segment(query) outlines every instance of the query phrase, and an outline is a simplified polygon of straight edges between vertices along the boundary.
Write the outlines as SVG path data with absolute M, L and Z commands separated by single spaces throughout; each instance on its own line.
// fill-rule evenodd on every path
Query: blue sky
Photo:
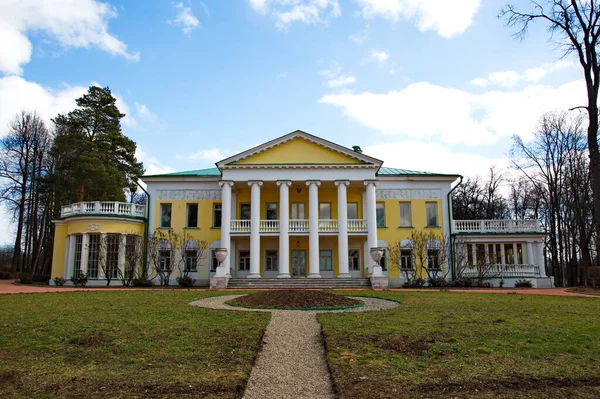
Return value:
M 492 165 L 506 167 L 511 134 L 529 137 L 542 112 L 580 105 L 584 100 L 580 69 L 572 58 L 564 58 L 548 43 L 544 25 L 534 26 L 526 40 L 516 41 L 497 16 L 505 1 L 381 0 L 202 0 L 171 1 L 103 0 L 1 0 L 0 9 L 0 125 L 0 135 L 16 112 L 22 108 L 36 110 L 47 120 L 76 106 L 74 102 L 92 83 L 110 87 L 126 115 L 122 131 L 137 142 L 148 174 L 212 167 L 217 160 L 295 130 L 300 129 L 346 146 L 359 145 L 370 155 L 383 159 L 385 166 L 469 175 L 482 174 Z M 530 1 L 514 1 L 525 10 Z

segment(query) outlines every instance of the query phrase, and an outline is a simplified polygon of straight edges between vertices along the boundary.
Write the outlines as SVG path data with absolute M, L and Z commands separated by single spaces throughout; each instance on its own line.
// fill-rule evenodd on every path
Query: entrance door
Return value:
M 292 277 L 306 277 L 306 251 L 302 250 L 291 250 Z

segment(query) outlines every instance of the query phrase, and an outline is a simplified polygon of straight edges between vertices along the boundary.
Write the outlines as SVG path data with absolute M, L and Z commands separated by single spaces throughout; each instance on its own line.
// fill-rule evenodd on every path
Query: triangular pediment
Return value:
M 257 165 L 271 166 L 282 165 L 343 165 L 380 167 L 382 161 L 376 159 L 320 138 L 301 131 L 296 131 L 233 156 L 217 163 L 218 168 L 229 167 L 237 167 Z

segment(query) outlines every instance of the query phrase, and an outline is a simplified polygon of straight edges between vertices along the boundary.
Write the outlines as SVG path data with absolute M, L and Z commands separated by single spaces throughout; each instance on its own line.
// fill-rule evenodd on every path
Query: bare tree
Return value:
M 600 83 L 600 62 L 598 56 L 598 50 L 600 34 L 600 6 L 596 0 L 542 0 L 530 2 L 531 6 L 530 11 L 523 12 L 518 10 L 515 6 L 509 5 L 502 10 L 499 17 L 503 19 L 508 27 L 517 28 L 515 36 L 522 39 L 526 36 L 530 23 L 540 21 L 547 25 L 550 38 L 562 52 L 564 56 L 575 53 L 581 65 L 586 85 L 587 94 L 586 105 L 575 107 L 587 111 L 587 147 L 590 164 L 590 183 L 593 195 L 593 206 L 596 243 L 595 247 L 600 250 L 600 156 L 598 140 L 599 117 L 598 98 Z M 552 248 L 553 255 L 557 256 L 556 248 Z
M 151 263 L 156 276 L 158 276 L 160 281 L 160 285 L 169 285 L 170 277 L 174 269 L 174 264 L 177 259 L 177 250 L 180 239 L 179 235 L 171 230 L 166 233 L 162 231 L 157 231 L 152 235 L 148 241 L 148 246 L 149 260 Z
M 102 234 L 100 239 L 98 260 L 100 269 L 106 281 L 106 286 L 110 286 L 111 281 L 121 277 L 122 272 L 119 268 L 119 262 L 120 252 L 125 249 L 120 247 L 120 240 L 121 236 L 118 234 Z
M 144 248 L 145 244 L 144 241 L 144 237 L 133 234 L 128 234 L 126 238 L 126 245 L 119 250 L 124 251 L 123 257 L 124 261 L 123 269 L 120 274 L 121 281 L 124 286 L 130 286 L 135 278 L 145 278 L 142 270 L 143 266 Z
M 502 172 L 492 166 L 486 179 L 476 176 L 472 178 L 467 178 L 453 193 L 452 199 L 453 215 L 455 219 L 471 220 L 507 218 L 508 214 L 508 206 L 506 201 L 501 192 L 501 187 L 505 180 Z
M 198 240 L 188 233 L 181 234 L 182 239 L 180 242 L 180 246 L 178 268 L 180 272 L 180 277 L 185 278 L 189 277 L 190 273 L 197 272 L 199 263 L 205 258 L 208 251 L 209 245 L 207 241 L 203 240 Z

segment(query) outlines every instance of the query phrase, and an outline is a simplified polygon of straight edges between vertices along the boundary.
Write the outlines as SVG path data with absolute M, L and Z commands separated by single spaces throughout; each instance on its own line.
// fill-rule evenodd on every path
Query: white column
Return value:
M 527 263 L 530 265 L 534 265 L 533 242 L 529 241 L 525 244 L 527 244 Z
M 498 263 L 497 262 L 497 254 L 496 243 L 492 244 L 492 247 L 493 259 L 491 263 L 494 264 Z
M 108 245 L 107 237 L 107 233 L 103 232 L 101 234 L 98 251 L 99 250 L 98 274 L 98 279 L 101 279 L 105 277 L 104 269 L 106 268 L 107 256 L 107 243 Z
M 547 277 L 545 268 L 544 253 L 543 254 L 544 248 L 544 242 L 542 241 L 536 241 L 537 253 L 537 265 L 539 265 L 540 269 L 540 277 Z
M 127 238 L 127 234 L 125 233 L 121 233 L 120 236 L 119 246 L 118 253 L 118 267 L 120 271 L 124 276 L 125 273 L 126 251 Z
M 291 185 L 291 181 L 278 181 L 277 184 L 280 189 L 279 212 L 279 242 L 278 265 L 279 273 L 278 278 L 290 278 L 289 261 L 289 257 L 290 253 L 289 248 L 289 188 Z
M 348 232 L 347 209 L 347 187 L 349 184 L 349 180 L 342 180 L 334 182 L 338 189 L 337 194 L 338 220 L 338 256 L 339 262 L 338 276 L 339 278 L 350 277 L 348 261 Z
M 505 244 L 503 243 L 500 244 L 501 248 L 501 256 L 502 258 L 501 263 L 503 266 L 506 265 L 505 248 Z
M 517 248 L 517 244 L 515 243 L 513 243 L 513 262 L 515 265 L 519 264 L 518 257 Z
M 222 190 L 221 198 L 222 202 L 222 209 L 221 232 L 220 247 L 227 249 L 228 258 L 232 256 L 230 252 L 231 246 L 230 232 L 232 208 L 231 203 L 233 181 L 221 181 L 219 184 Z M 218 266 L 214 277 L 224 277 L 229 276 L 229 269 L 228 264 L 230 264 L 229 258 L 227 259 Z M 212 254 L 210 254 L 211 258 L 212 260 Z
M 229 244 L 230 244 L 229 251 L 231 252 L 228 256 L 228 268 L 226 265 L 227 271 L 227 276 L 231 278 L 231 273 L 235 271 L 236 267 L 236 257 L 235 240 L 230 239 Z M 236 219 L 237 205 L 237 195 L 238 191 L 234 188 L 232 188 L 231 199 L 231 219 Z
M 87 264 L 89 248 L 89 236 L 87 232 L 83 232 L 82 235 L 82 243 L 80 263 L 80 269 L 86 276 L 87 274 Z
M 260 196 L 260 192 L 262 184 L 262 181 L 251 181 L 247 183 L 251 188 L 251 226 L 250 249 L 250 272 L 247 278 L 260 278 L 260 213 L 261 207 Z
M 74 276 L 75 272 L 74 268 L 75 262 L 75 248 L 76 240 L 77 236 L 74 234 L 69 235 L 70 238 L 67 259 L 68 257 L 68 265 L 67 270 L 68 270 L 64 277 L 65 279 L 69 279 L 69 278 Z
M 366 189 L 367 231 L 367 239 L 369 250 L 374 247 L 378 247 L 377 230 L 376 207 L 376 181 L 372 180 L 368 180 L 363 183 L 366 185 Z M 381 267 L 377 265 L 373 265 L 372 268 L 373 272 L 372 277 L 381 277 L 383 276 Z M 372 258 L 369 262 L 373 263 Z
M 477 244 L 473 243 L 474 244 L 471 244 L 472 255 L 473 259 L 473 265 L 476 266 L 477 264 Z
M 485 265 L 488 266 L 490 265 L 489 248 L 489 244 L 485 243 L 487 244 L 484 244 L 485 261 Z
M 319 209 L 318 188 L 320 185 L 320 181 L 307 181 L 306 184 L 309 188 L 309 274 L 308 278 L 320 278 L 320 263 L 319 240 Z
M 376 207 L 376 181 L 371 180 L 363 182 L 366 186 L 366 208 L 367 230 L 368 231 L 367 238 L 369 248 L 377 247 L 377 230 Z

